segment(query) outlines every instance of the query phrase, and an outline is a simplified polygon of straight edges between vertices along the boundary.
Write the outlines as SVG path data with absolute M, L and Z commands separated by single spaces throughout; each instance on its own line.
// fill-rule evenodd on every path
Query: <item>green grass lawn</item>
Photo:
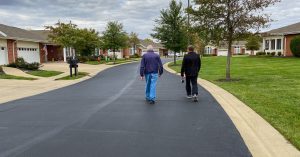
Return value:
M 23 77 L 10 75 L 4 74 L 0 74 L 0 79 L 7 79 L 22 80 L 38 80 L 35 78 Z
M 82 78 L 88 75 L 89 75 L 89 73 L 83 72 L 79 72 L 77 76 L 73 75 L 73 77 L 68 76 L 57 79 L 55 80 L 74 80 Z
M 204 57 L 202 60 L 202 67 L 200 75 L 201 78 L 208 80 L 218 85 L 233 94 L 249 106 L 264 118 L 280 132 L 300 150 L 300 58 L 284 58 L 262 57 L 233 57 L 232 59 L 231 74 L 233 79 L 240 79 L 240 81 L 234 82 L 221 82 L 216 80 L 225 79 L 226 57 Z M 179 72 L 180 70 L 180 65 L 174 66 L 169 66 Z M 179 60 L 178 63 L 182 63 Z
M 63 73 L 63 72 L 56 71 L 52 71 L 40 70 L 35 70 L 37 71 L 33 71 L 27 72 L 28 74 L 41 77 L 51 77 L 59 75 Z

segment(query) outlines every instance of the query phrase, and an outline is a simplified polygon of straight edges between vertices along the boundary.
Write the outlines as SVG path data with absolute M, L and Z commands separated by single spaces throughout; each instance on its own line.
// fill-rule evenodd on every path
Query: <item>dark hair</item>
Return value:
M 189 52 L 194 51 L 194 46 L 193 45 L 189 45 L 188 47 L 188 51 L 191 51 Z

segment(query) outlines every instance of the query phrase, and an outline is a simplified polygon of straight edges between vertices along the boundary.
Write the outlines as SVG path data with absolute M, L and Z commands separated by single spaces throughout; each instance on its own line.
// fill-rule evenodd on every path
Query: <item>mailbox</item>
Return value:
M 78 59 L 74 58 L 73 58 L 69 60 L 70 75 L 71 78 L 72 76 L 72 70 L 74 67 L 75 75 L 76 77 L 78 73 Z

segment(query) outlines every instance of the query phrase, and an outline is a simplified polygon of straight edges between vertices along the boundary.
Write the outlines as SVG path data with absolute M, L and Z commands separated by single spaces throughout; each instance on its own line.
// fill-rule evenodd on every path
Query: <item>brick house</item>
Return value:
M 205 48 L 204 54 L 206 54 L 218 56 L 227 56 L 228 48 L 228 43 L 224 41 L 219 43 L 219 46 L 215 46 L 214 44 L 208 44 Z M 233 41 L 231 49 L 232 55 L 244 54 L 248 54 L 252 53 L 250 51 L 246 49 L 246 46 L 245 46 L 247 42 L 245 41 Z
M 275 52 L 277 55 L 280 51 L 284 56 L 293 56 L 290 47 L 291 40 L 295 37 L 300 35 L 300 22 L 298 23 L 297 23 L 283 27 L 266 32 L 262 34 L 263 38 L 263 49 L 266 53 L 270 52 L 269 53 Z
M 147 52 L 147 47 L 148 45 L 152 45 L 154 50 L 154 52 L 155 52 L 161 56 L 167 55 L 168 53 L 168 49 L 167 49 L 160 43 L 156 43 L 150 40 L 146 39 L 147 40 L 140 40 L 140 44 L 137 45 L 137 53 L 142 56 L 143 54 Z M 132 51 L 133 53 L 133 50 Z
M 43 39 L 39 36 L 26 30 L 1 24 L 0 25 L 0 65 L 2 65 L 12 63 L 16 60 L 17 57 L 22 57 L 25 61 L 30 63 L 35 62 L 41 63 L 45 62 L 45 51 L 43 51 L 44 43 Z

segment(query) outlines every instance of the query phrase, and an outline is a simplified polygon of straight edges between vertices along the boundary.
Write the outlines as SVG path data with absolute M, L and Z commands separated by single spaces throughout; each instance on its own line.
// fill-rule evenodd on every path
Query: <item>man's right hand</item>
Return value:
M 143 81 L 144 80 L 144 76 L 142 76 L 139 78 Z

